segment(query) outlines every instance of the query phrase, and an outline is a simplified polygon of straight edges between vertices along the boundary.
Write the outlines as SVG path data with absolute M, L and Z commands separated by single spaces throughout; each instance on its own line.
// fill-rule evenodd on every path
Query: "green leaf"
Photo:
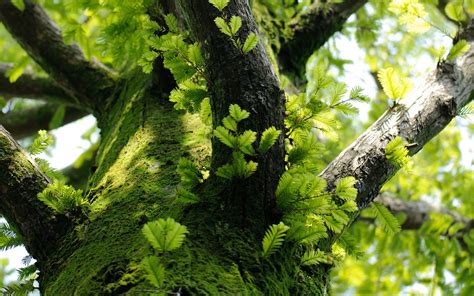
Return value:
M 402 167 L 408 163 L 409 159 L 408 155 L 409 151 L 406 147 L 406 143 L 401 137 L 397 136 L 392 140 L 388 143 L 385 149 L 385 155 L 389 162 L 399 167 Z
M 11 3 L 17 8 L 22 11 L 25 9 L 25 5 L 23 0 L 11 0 Z
M 239 105 L 235 104 L 231 104 L 229 107 L 229 113 L 230 115 L 237 123 L 249 117 L 250 115 L 250 113 L 248 111 L 241 109 Z
M 65 114 L 65 107 L 64 105 L 60 105 L 56 110 L 49 124 L 48 128 L 51 130 L 58 128 L 62 125 Z
M 177 191 L 176 196 L 176 200 L 184 204 L 195 204 L 200 202 L 200 198 L 195 194 L 183 188 L 179 188 Z
M 460 56 L 464 53 L 468 51 L 470 48 L 470 44 L 465 40 L 459 40 L 450 50 L 448 54 L 447 59 L 449 61 L 453 60 Z
M 345 225 L 346 224 L 341 222 L 332 216 L 322 216 L 326 226 L 331 230 L 336 233 L 341 233 L 344 228 Z
M 265 235 L 262 243 L 263 249 L 262 255 L 265 258 L 269 256 L 278 250 L 281 246 L 283 242 L 289 227 L 282 222 L 278 223 L 280 224 L 275 224 L 270 226 Z
M 373 202 L 371 206 L 374 211 L 375 212 L 377 221 L 378 221 L 386 232 L 389 233 L 393 234 L 398 232 L 402 229 L 397 219 L 385 206 L 378 202 Z
M 233 35 L 232 31 L 230 27 L 224 19 L 220 17 L 218 17 L 214 19 L 214 21 L 217 26 L 221 32 L 230 37 L 234 36 Z
M 170 32 L 176 33 L 179 32 L 178 23 L 177 19 L 176 18 L 173 14 L 168 14 L 164 16 L 165 22 Z
M 371 99 L 367 96 L 363 94 L 364 89 L 358 86 L 357 86 L 352 89 L 351 89 L 349 97 L 352 100 L 363 102 L 369 102 L 370 100 Z
M 236 132 L 237 130 L 237 122 L 230 116 L 226 116 L 222 121 L 222 123 L 225 125 L 223 126 L 229 130 Z
M 378 78 L 383 88 L 383 90 L 388 97 L 392 99 L 400 99 L 404 97 L 409 90 L 411 85 L 408 80 L 402 77 L 399 71 L 391 67 L 379 70 L 378 74 Z
M 185 236 L 188 232 L 186 227 L 177 222 L 171 218 L 165 219 L 160 219 L 156 221 L 146 223 L 142 229 L 143 234 L 151 245 L 159 252 L 164 252 L 171 251 L 180 247 L 185 239 Z
M 262 154 L 267 152 L 274 144 L 278 138 L 281 132 L 274 127 L 273 126 L 263 131 L 258 150 Z
M 221 11 L 228 5 L 230 0 L 209 0 L 209 3 L 213 5 L 215 7 L 220 11 Z
M 321 263 L 328 263 L 327 255 L 322 251 L 320 250 L 314 251 L 313 249 L 309 249 L 311 250 L 306 251 L 302 257 L 301 260 L 301 264 L 306 266 L 311 265 L 317 265 Z
M 216 175 L 220 177 L 225 179 L 232 180 L 234 177 L 236 173 L 235 172 L 232 164 L 227 164 L 218 168 L 217 172 L 216 170 Z
M 241 50 L 245 53 L 251 52 L 250 51 L 255 48 L 258 43 L 260 39 L 260 37 L 255 34 L 254 32 L 250 33 L 248 37 L 247 37 L 243 46 Z
M 37 155 L 45 151 L 47 147 L 53 144 L 54 140 L 53 136 L 50 134 L 45 130 L 40 130 L 39 129 L 38 134 L 32 143 L 28 148 L 28 151 L 33 155 Z
M 202 174 L 195 164 L 190 160 L 185 158 L 180 158 L 178 162 L 177 168 L 177 172 L 180 176 L 182 184 L 187 187 L 192 188 L 201 182 L 203 178 Z
M 252 145 L 256 140 L 256 132 L 250 130 L 246 130 L 243 134 L 238 137 L 239 147 L 240 150 L 244 153 L 248 155 L 255 155 L 255 152 L 252 146 Z
M 357 190 L 354 186 L 356 184 L 356 180 L 353 176 L 349 176 L 341 179 L 337 182 L 335 192 L 339 197 L 347 201 L 352 200 L 354 200 L 357 196 L 358 191 Z
M 241 17 L 237 16 L 233 15 L 235 16 L 232 16 L 229 24 L 230 28 L 230 29 L 232 36 L 235 36 L 237 32 L 238 32 L 242 25 L 242 21 Z
M 188 49 L 188 57 L 189 59 L 195 66 L 200 67 L 204 65 L 205 64 L 204 59 L 201 52 L 201 48 L 200 48 L 199 44 L 195 43 L 195 44 L 190 45 Z
M 83 198 L 82 194 L 82 190 L 75 190 L 72 186 L 66 185 L 60 182 L 55 182 L 48 185 L 42 192 L 38 193 L 37 198 L 41 201 L 46 205 L 55 211 L 59 213 L 74 212 L 74 210 L 86 210 L 89 206 L 88 202 Z
M 153 256 L 148 256 L 143 259 L 141 263 L 141 267 L 145 270 L 146 274 L 146 279 L 157 288 L 161 287 L 164 281 L 165 277 L 165 269 L 157 257 Z
M 349 200 L 339 207 L 339 209 L 340 209 L 347 212 L 354 212 L 358 210 L 358 208 L 357 203 L 353 200 Z
M 238 147 L 238 140 L 235 136 L 231 135 L 227 129 L 221 126 L 218 126 L 214 131 L 214 135 L 224 144 L 229 147 L 234 149 Z
M 239 178 L 243 179 L 247 178 L 255 172 L 257 168 L 257 163 L 251 161 L 247 162 L 244 157 L 244 154 L 241 152 L 234 152 L 232 155 L 232 163 L 224 165 L 219 168 L 216 173 L 217 176 L 230 180 L 235 178 Z
M 445 7 L 445 12 L 448 17 L 455 21 L 460 22 L 464 21 L 466 20 L 466 16 L 463 10 L 462 2 L 460 1 L 458 2 L 449 2 Z

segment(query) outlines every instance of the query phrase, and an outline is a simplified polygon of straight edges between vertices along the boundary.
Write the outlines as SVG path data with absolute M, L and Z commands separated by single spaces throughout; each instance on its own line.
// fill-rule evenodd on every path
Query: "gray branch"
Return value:
M 0 0 L 0 20 L 15 39 L 25 50 L 49 75 L 59 85 L 78 103 L 94 109 L 111 95 L 115 84 L 110 73 L 98 62 L 86 60 L 80 48 L 75 44 L 68 45 L 64 43 L 60 30 L 41 7 L 30 0 L 23 0 L 26 8 L 22 11 L 15 7 L 10 0 Z
M 408 148 L 410 156 L 416 154 L 426 143 L 440 132 L 456 115 L 461 108 L 474 99 L 474 25 L 472 20 L 470 26 L 460 36 L 468 41 L 471 46 L 470 50 L 453 62 L 441 62 L 435 70 L 428 75 L 425 81 L 420 86 L 398 105 L 386 112 L 369 128 L 326 167 L 321 176 L 328 181 L 329 187 L 333 187 L 336 181 L 345 176 L 354 176 L 357 180 L 358 195 L 357 201 L 360 208 L 365 208 L 378 194 L 383 184 L 397 172 L 398 168 L 389 162 L 385 156 L 385 146 L 398 135 L 411 144 Z

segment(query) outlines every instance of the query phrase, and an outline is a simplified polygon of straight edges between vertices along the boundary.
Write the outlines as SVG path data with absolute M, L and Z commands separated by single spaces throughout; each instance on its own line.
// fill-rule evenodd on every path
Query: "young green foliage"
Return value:
M 408 149 L 406 147 L 406 143 L 401 137 L 397 136 L 388 143 L 385 149 L 385 155 L 389 162 L 396 166 L 401 167 L 405 166 L 409 161 L 408 153 L 409 153 Z
M 186 227 L 177 222 L 171 218 L 167 218 L 166 220 L 161 218 L 159 220 L 147 223 L 143 226 L 142 231 L 143 234 L 156 251 L 163 253 L 174 250 L 180 247 L 182 244 L 188 231 Z
M 264 237 L 262 244 L 263 249 L 262 256 L 266 258 L 277 251 L 283 243 L 285 235 L 286 237 L 286 232 L 288 231 L 289 227 L 282 222 L 278 223 L 280 224 L 275 224 L 270 226 L 267 230 Z
M 356 184 L 356 180 L 354 177 L 350 176 L 349 177 L 345 177 L 341 179 L 336 183 L 336 187 L 335 192 L 337 196 L 345 200 L 346 201 L 355 200 L 355 199 L 357 195 L 357 189 L 353 186 Z
M 210 5 L 211 4 L 220 11 L 222 11 L 229 4 L 230 0 L 209 0 Z
M 11 0 L 12 4 L 20 10 L 23 11 L 25 9 L 25 5 L 23 0 L 12 0 L 12 2 Z
M 178 188 L 176 194 L 176 200 L 184 204 L 195 204 L 200 202 L 200 198 L 195 194 L 183 188 Z
M 202 182 L 203 178 L 202 174 L 195 164 L 191 161 L 185 158 L 180 158 L 178 162 L 177 171 L 181 178 L 181 184 L 188 188 L 192 188 L 194 187 L 201 182 Z
M 281 132 L 274 127 L 269 127 L 271 128 L 266 129 L 262 134 L 261 140 L 260 141 L 258 151 L 259 149 L 259 153 L 266 153 L 275 143 L 279 136 L 280 136 Z
M 396 217 L 394 217 L 392 213 L 383 205 L 380 203 L 375 201 L 371 204 L 371 208 L 372 208 L 376 216 L 376 219 L 387 233 L 393 234 L 398 232 L 402 229 Z
M 301 259 L 301 265 L 306 266 L 313 265 L 317 265 L 321 263 L 328 263 L 328 257 L 323 251 L 319 250 L 315 251 L 314 249 L 310 249 L 305 252 Z
M 445 7 L 445 12 L 448 17 L 453 20 L 460 23 L 466 20 L 466 15 L 464 11 L 463 5 L 463 1 L 456 1 L 452 2 L 449 2 Z
M 453 46 L 450 50 L 446 58 L 449 61 L 451 61 L 462 55 L 462 54 L 466 52 L 470 49 L 470 45 L 467 41 L 462 39 L 457 42 Z
M 240 152 L 232 152 L 232 161 L 228 164 L 222 166 L 217 170 L 216 175 L 223 178 L 230 180 L 237 178 L 244 179 L 249 177 L 256 171 L 257 167 L 257 163 L 250 161 L 247 162 L 244 157 L 244 154 Z
M 247 37 L 245 41 L 243 47 L 242 45 L 242 50 L 245 54 L 249 52 L 254 49 L 257 45 L 260 39 L 260 37 L 253 32 L 251 32 Z
M 38 134 L 32 143 L 28 148 L 27 150 L 33 155 L 37 155 L 45 151 L 47 147 L 53 144 L 54 140 L 53 136 L 50 134 L 45 130 L 40 130 L 39 129 Z
M 230 37 L 233 37 L 234 35 L 229 24 L 222 18 L 220 17 L 218 17 L 214 19 L 214 21 L 216 25 L 222 33 Z
M 16 229 L 6 222 L 2 222 L 4 223 L 0 223 L 0 251 L 6 251 L 15 247 L 23 245 L 23 238 L 18 233 Z
M 383 69 L 379 70 L 378 74 L 378 78 L 383 88 L 384 93 L 391 99 L 396 100 L 404 98 L 407 93 L 411 88 L 411 84 L 406 78 L 402 77 L 401 72 L 391 67 Z
M 154 256 L 148 256 L 143 259 L 141 263 L 141 267 L 145 270 L 146 274 L 145 278 L 157 288 L 160 288 L 163 284 L 165 277 L 165 269 L 158 258 Z
M 89 204 L 86 199 L 83 198 L 82 190 L 75 190 L 72 186 L 66 185 L 61 182 L 56 181 L 55 183 L 49 184 L 42 192 L 38 193 L 38 199 L 58 213 L 74 213 L 78 211 L 81 214 L 86 214 L 89 209 Z
M 241 109 L 239 105 L 233 104 L 232 103 L 229 107 L 229 114 L 237 123 L 249 117 L 250 115 L 250 113 L 248 111 Z

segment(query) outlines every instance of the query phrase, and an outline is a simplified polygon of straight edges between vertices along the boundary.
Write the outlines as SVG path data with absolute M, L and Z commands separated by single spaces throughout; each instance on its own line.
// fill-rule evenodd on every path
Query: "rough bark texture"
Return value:
M 26 73 L 22 75 L 13 83 L 5 76 L 7 72 L 13 66 L 6 64 L 0 64 L 0 95 L 11 97 L 15 97 L 44 100 L 50 102 L 55 102 L 68 104 L 72 105 L 77 103 L 61 88 L 53 81 L 46 78 L 36 77 L 30 73 Z
M 402 100 L 400 104 L 391 109 L 384 114 L 333 161 L 327 167 L 320 175 L 327 180 L 330 187 L 339 179 L 346 176 L 354 176 L 357 180 L 358 195 L 357 200 L 360 208 L 365 208 L 378 194 L 382 185 L 399 169 L 389 162 L 385 156 L 385 145 L 398 135 L 410 143 L 409 152 L 411 156 L 421 150 L 426 143 L 440 132 L 456 115 L 459 110 L 474 98 L 474 64 L 473 27 L 471 22 L 471 27 L 463 33 L 464 38 L 468 39 L 471 46 L 470 50 L 454 62 L 442 62 L 408 98 Z
M 48 259 L 56 249 L 58 240 L 67 230 L 70 230 L 70 224 L 64 216 L 54 214 L 53 211 L 36 198 L 37 193 L 42 191 L 50 181 L 40 170 L 35 163 L 29 156 L 15 141 L 5 129 L 0 124 L 0 211 L 5 218 L 17 228 L 24 239 L 26 249 L 31 255 L 38 259 L 40 268 L 42 263 L 47 261 Z
M 342 3 L 337 3 L 326 7 L 322 4 L 317 2 L 312 5 L 302 14 L 288 25 L 289 29 L 288 36 L 282 42 L 282 46 L 278 54 L 279 61 L 284 72 L 289 72 L 300 76 L 304 75 L 304 67 L 308 58 L 332 36 L 337 32 L 341 30 L 348 17 L 369 1 L 366 0 L 347 0 Z
M 42 105 L 23 110 L 15 111 L 4 114 L 0 114 L 0 124 L 4 126 L 13 136 L 16 140 L 36 134 L 38 130 L 42 129 L 45 130 L 49 130 L 50 123 L 55 113 L 60 106 L 56 104 L 45 104 Z M 71 107 L 66 107 L 64 117 L 61 126 L 77 120 L 89 114 L 89 112 Z
M 221 120 L 229 114 L 229 104 L 237 104 L 242 108 L 250 112 L 250 117 L 242 122 L 239 127 L 240 131 L 251 129 L 260 135 L 266 129 L 273 126 L 279 130 L 284 131 L 283 119 L 284 115 L 284 95 L 274 71 L 263 46 L 261 42 L 250 52 L 245 54 L 231 42 L 229 37 L 220 32 L 214 21 L 215 17 L 222 16 L 208 1 L 179 1 L 190 26 L 197 41 L 202 44 L 206 60 L 206 73 L 209 84 L 214 127 L 221 125 Z M 240 180 L 227 192 L 223 210 L 231 214 L 226 214 L 227 218 L 233 216 L 243 218 L 237 223 L 253 224 L 261 231 L 263 225 L 275 221 L 275 190 L 280 176 L 284 168 L 283 132 L 277 142 L 269 152 L 256 158 L 258 165 L 257 173 L 245 180 Z M 249 6 L 246 0 L 231 1 L 224 13 L 229 17 L 234 15 L 242 17 L 243 25 L 237 35 L 242 42 L 252 32 L 259 34 Z M 213 171 L 229 162 L 230 149 L 214 138 L 212 166 Z
M 114 87 L 114 82 L 105 68 L 97 62 L 90 62 L 86 60 L 81 50 L 76 44 L 66 45 L 63 41 L 60 30 L 50 19 L 41 7 L 29 0 L 24 0 L 25 8 L 22 12 L 12 4 L 10 0 L 0 0 L 0 20 L 16 40 L 35 61 L 73 98 L 79 103 L 95 110 L 95 105 L 104 103 L 105 99 L 111 95 Z

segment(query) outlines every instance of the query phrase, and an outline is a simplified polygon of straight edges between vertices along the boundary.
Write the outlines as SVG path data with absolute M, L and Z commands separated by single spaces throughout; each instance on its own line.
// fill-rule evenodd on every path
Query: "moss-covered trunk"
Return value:
M 321 279 L 319 283 L 309 279 L 294 258 L 282 256 L 278 260 L 268 261 L 260 257 L 262 236 L 241 228 L 234 228 L 225 223 L 220 214 L 215 212 L 216 206 L 207 204 L 206 197 L 217 193 L 213 190 L 203 189 L 200 195 L 202 202 L 193 206 L 186 206 L 176 201 L 175 194 L 179 178 L 176 173 L 177 160 L 181 157 L 187 157 L 202 165 L 210 162 L 210 141 L 202 137 L 200 142 L 197 136 L 202 125 L 198 117 L 174 111 L 169 102 L 154 96 L 147 90 L 148 82 L 141 78 L 124 83 L 120 97 L 99 121 L 102 129 L 102 137 L 96 163 L 96 168 L 89 181 L 88 199 L 92 202 L 92 211 L 87 221 L 82 222 L 64 238 L 60 248 L 48 262 L 43 262 L 40 279 L 42 291 L 47 295 L 116 295 L 125 293 L 133 295 L 146 295 L 156 290 L 144 277 L 144 273 L 140 268 L 140 262 L 146 256 L 153 254 L 153 250 L 142 235 L 141 229 L 146 222 L 160 218 L 171 217 L 188 227 L 189 233 L 182 247 L 160 259 L 166 267 L 166 278 L 162 291 L 168 293 L 181 291 L 184 295 L 217 294 L 316 294 L 325 292 L 326 283 Z M 322 279 L 327 273 L 321 271 Z

